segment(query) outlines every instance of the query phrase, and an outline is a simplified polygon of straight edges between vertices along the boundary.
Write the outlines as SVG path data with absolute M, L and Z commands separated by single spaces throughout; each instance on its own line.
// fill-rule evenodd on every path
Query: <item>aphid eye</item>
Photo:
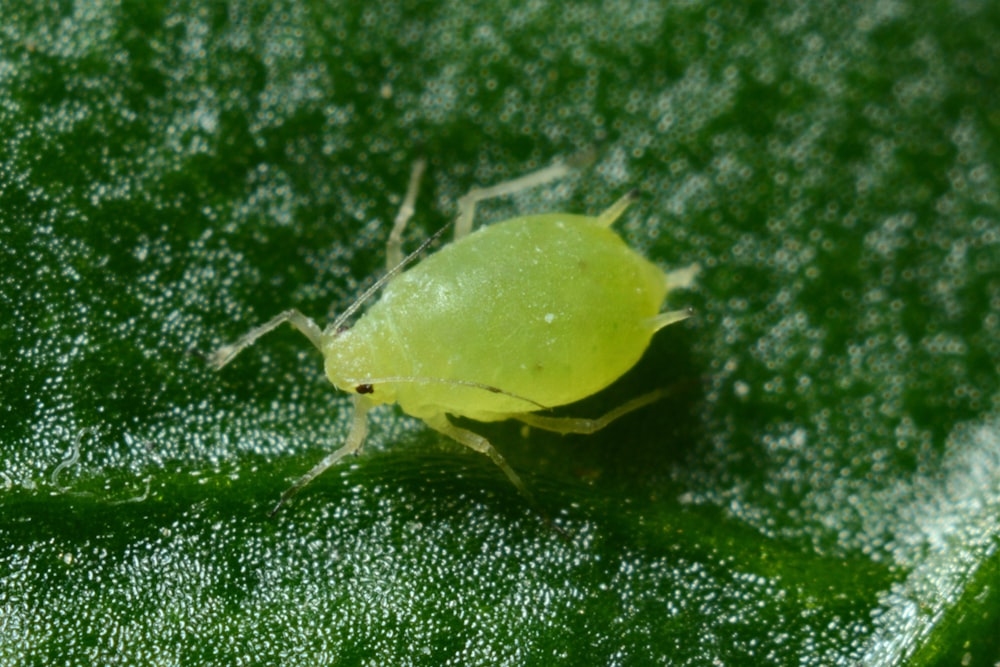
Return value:
M 359 394 L 370 394 L 374 392 L 374 387 L 370 384 L 359 384 L 356 388 L 356 392 Z

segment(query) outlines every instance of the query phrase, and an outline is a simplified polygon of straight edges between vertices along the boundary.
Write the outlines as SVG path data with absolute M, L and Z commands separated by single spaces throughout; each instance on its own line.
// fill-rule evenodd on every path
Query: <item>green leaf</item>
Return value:
M 606 2 L 14 2 L 3 7 L 0 52 L 0 664 L 490 664 L 754 664 L 985 665 L 1000 660 L 1000 308 L 1000 106 L 1000 5 L 987 2 L 800 3 Z M 307 341 L 285 326 L 216 374 L 202 356 L 289 306 L 327 322 L 378 276 L 387 232 L 417 156 L 430 160 L 407 245 L 410 249 L 453 217 L 458 195 L 597 146 L 596 164 L 558 183 L 480 206 L 481 223 L 545 210 L 597 213 L 633 186 L 644 195 L 618 225 L 629 242 L 666 268 L 702 264 L 697 288 L 671 295 L 671 307 L 695 307 L 698 317 L 660 332 L 642 362 L 614 386 L 568 411 L 593 417 L 654 387 L 671 387 L 670 397 L 589 437 L 524 434 L 513 424 L 472 425 L 508 457 L 565 535 L 546 526 L 487 459 L 449 443 L 397 409 L 378 410 L 362 456 L 317 479 L 272 521 L 266 514 L 284 488 L 343 440 L 350 403 L 332 389 Z

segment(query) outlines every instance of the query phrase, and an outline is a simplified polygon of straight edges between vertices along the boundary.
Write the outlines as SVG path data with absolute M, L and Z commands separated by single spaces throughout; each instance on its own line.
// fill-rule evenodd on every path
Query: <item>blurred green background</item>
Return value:
M 4 0 L 0 18 L 0 664 L 678 665 L 739 664 L 991 665 L 1000 661 L 1000 92 L 1000 4 L 982 1 L 780 2 L 212 2 Z M 618 225 L 631 244 L 665 268 L 702 264 L 698 287 L 672 295 L 670 307 L 694 306 L 698 317 L 658 333 L 643 362 L 612 387 L 565 412 L 591 417 L 654 387 L 671 386 L 671 397 L 587 438 L 523 432 L 510 423 L 475 426 L 510 459 L 569 538 L 546 528 L 490 461 L 441 438 L 395 409 L 379 410 L 362 455 L 316 481 L 272 521 L 265 514 L 282 490 L 343 439 L 349 402 L 324 381 L 319 356 L 288 326 L 216 374 L 198 356 L 292 305 L 324 323 L 374 280 L 413 159 L 423 154 L 431 163 L 407 242 L 411 249 L 455 215 L 455 199 L 473 186 L 515 176 L 596 145 L 597 162 L 568 179 L 481 207 L 481 222 L 554 209 L 595 214 L 633 186 L 644 195 Z

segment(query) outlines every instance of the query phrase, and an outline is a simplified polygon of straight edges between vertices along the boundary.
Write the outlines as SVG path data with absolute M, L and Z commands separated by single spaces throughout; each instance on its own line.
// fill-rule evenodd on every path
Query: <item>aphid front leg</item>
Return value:
M 518 490 L 534 506 L 535 501 L 519 477 L 500 454 L 487 439 L 471 431 L 457 427 L 450 422 L 445 414 L 440 414 L 423 420 L 433 429 L 478 452 L 486 455 L 499 467 Z
M 405 228 L 415 211 L 415 206 L 420 180 L 426 167 L 426 161 L 421 158 L 414 162 L 411 172 L 407 190 L 403 202 L 397 215 L 387 243 L 386 262 L 386 269 L 391 270 L 402 262 L 403 258 L 402 247 L 402 235 Z
M 529 426 L 562 434 L 591 434 L 604 428 L 616 420 L 631 412 L 661 399 L 669 392 L 665 389 L 658 389 L 633 399 L 601 416 L 594 419 L 566 417 L 549 417 L 528 413 L 512 415 L 513 418 Z
M 368 421 L 367 414 L 372 404 L 362 396 L 354 395 L 353 399 L 354 409 L 350 431 L 345 444 L 327 456 L 300 478 L 282 494 L 277 504 L 268 515 L 273 517 L 287 501 L 313 480 L 345 457 L 359 451 L 364 443 L 368 430 Z
M 220 369 L 227 364 L 241 351 L 254 343 L 257 339 L 273 330 L 285 322 L 289 322 L 309 339 L 318 350 L 322 351 L 322 332 L 313 320 L 296 310 L 292 309 L 284 311 L 267 322 L 251 330 L 232 343 L 220 347 L 208 356 L 208 363 L 216 369 Z
M 523 176 L 485 188 L 475 187 L 458 200 L 459 216 L 455 224 L 455 232 L 454 237 L 456 241 L 469 233 L 472 228 L 476 204 L 482 200 L 515 193 L 564 177 L 572 171 L 572 165 L 559 162 Z

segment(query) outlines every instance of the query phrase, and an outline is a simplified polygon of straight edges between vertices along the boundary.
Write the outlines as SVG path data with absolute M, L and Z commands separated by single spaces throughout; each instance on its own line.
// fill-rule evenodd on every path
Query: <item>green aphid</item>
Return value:
M 666 273 L 628 246 L 610 227 L 636 197 L 631 192 L 597 217 L 560 213 L 517 217 L 471 231 L 477 201 L 509 194 L 564 176 L 571 168 L 561 163 L 489 188 L 476 188 L 460 199 L 454 241 L 408 270 L 402 271 L 437 235 L 404 259 L 401 249 L 402 232 L 413 212 L 424 161 L 418 161 L 387 244 L 387 274 L 324 330 L 297 310 L 288 310 L 211 354 L 210 363 L 219 369 L 259 337 L 287 321 L 304 334 L 323 355 L 327 377 L 336 387 L 353 394 L 354 414 L 346 443 L 315 466 L 284 493 L 274 511 L 314 478 L 363 446 L 367 431 L 367 412 L 376 405 L 396 402 L 407 413 L 462 444 L 489 456 L 526 498 L 531 498 L 523 483 L 488 440 L 451 422 L 449 415 L 484 421 L 516 419 L 532 427 L 563 433 L 593 433 L 623 415 L 661 398 L 662 390 L 641 396 L 596 419 L 551 417 L 538 413 L 583 399 L 614 382 L 640 359 L 656 330 L 689 317 L 691 310 L 659 312 L 669 290 L 691 286 L 698 266 Z M 374 293 L 384 287 L 381 297 L 349 328 L 346 323 Z

